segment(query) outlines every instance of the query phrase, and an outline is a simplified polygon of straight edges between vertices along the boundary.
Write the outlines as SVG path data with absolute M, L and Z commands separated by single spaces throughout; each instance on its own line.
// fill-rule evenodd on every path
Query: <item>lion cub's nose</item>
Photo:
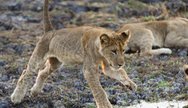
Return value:
M 118 64 L 118 67 L 122 67 L 123 65 L 122 64 Z

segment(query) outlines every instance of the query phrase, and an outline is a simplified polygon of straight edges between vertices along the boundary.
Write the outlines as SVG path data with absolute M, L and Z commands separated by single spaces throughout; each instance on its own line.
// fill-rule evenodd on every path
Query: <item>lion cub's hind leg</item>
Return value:
M 31 94 L 34 96 L 41 92 L 43 88 L 45 82 L 49 75 L 57 69 L 58 69 L 61 63 L 59 62 L 57 58 L 53 57 L 50 57 L 46 62 L 45 67 L 44 69 L 39 71 L 36 81 L 34 85 L 31 89 Z
M 40 40 L 37 44 L 37 45 L 33 52 L 27 65 L 27 68 L 24 70 L 23 70 L 22 74 L 19 79 L 18 81 L 15 89 L 11 96 L 11 101 L 14 103 L 20 103 L 24 97 L 26 93 L 28 87 L 31 83 L 32 81 L 33 83 L 33 78 L 32 80 L 34 73 L 36 73 L 40 68 L 44 67 L 45 61 L 46 61 L 45 56 L 48 51 L 48 48 L 44 48 L 49 45 L 48 41 L 44 40 Z M 41 50 L 42 49 L 44 50 Z
M 39 67 L 43 67 L 43 66 L 45 62 L 45 60 L 44 59 L 40 57 L 36 57 L 35 54 L 37 53 L 34 53 L 31 57 L 27 66 L 27 69 L 23 70 L 23 71 L 19 79 L 18 80 L 16 87 L 14 91 L 11 96 L 11 101 L 14 103 L 20 103 L 24 97 L 27 91 L 28 86 L 32 83 L 30 82 L 33 82 L 32 78 L 33 78 L 34 73 L 36 73 L 39 69 Z

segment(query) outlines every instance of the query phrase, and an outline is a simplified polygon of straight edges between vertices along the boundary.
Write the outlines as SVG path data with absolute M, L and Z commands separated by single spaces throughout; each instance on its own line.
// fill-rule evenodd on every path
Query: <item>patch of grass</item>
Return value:
M 184 94 L 177 95 L 175 98 L 175 99 L 180 100 L 184 99 L 187 100 L 188 98 L 188 94 L 184 93 Z
M 159 70 L 155 72 L 151 72 L 151 75 L 150 73 L 149 78 L 154 78 L 160 75 L 161 75 L 162 72 Z
M 143 11 L 144 10 L 153 9 L 154 7 L 154 6 L 149 4 L 149 5 L 139 1 L 140 0 L 129 0 L 125 3 L 117 2 L 119 3 L 115 5 L 113 10 L 113 14 L 114 13 L 120 12 L 125 8 L 132 10 Z
M 85 104 L 86 108 L 96 108 L 95 104 L 93 103 L 87 103 Z
M 170 85 L 170 83 L 166 81 L 161 81 L 160 83 L 159 81 L 158 87 L 169 87 Z
M 188 91 L 188 87 L 184 87 L 186 88 L 183 88 L 183 91 Z
M 184 108 L 188 108 L 188 105 L 184 106 L 182 107 Z
M 148 5 L 139 1 L 135 0 L 129 0 L 128 2 L 128 6 L 127 4 L 128 8 L 141 10 L 149 8 L 148 7 Z
M 155 16 L 146 16 L 142 18 L 144 21 L 155 21 L 156 20 Z

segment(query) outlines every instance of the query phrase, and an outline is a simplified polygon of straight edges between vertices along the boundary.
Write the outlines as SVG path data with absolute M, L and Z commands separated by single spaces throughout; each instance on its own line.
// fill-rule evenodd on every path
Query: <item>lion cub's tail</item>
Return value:
M 48 9 L 49 1 L 48 0 L 44 0 L 43 14 L 43 18 L 44 22 L 43 25 L 44 23 L 44 31 L 45 33 L 49 31 L 53 30 L 53 27 L 49 19 Z

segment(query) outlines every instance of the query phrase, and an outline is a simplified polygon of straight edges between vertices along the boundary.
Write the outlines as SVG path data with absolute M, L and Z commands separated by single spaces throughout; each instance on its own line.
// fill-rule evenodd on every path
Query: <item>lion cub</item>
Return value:
M 131 34 L 131 37 L 128 44 L 129 50 L 130 51 L 135 51 L 133 52 L 140 51 L 142 55 L 152 55 L 167 54 L 171 54 L 172 52 L 169 48 L 172 47 L 184 47 L 188 48 L 188 20 L 184 18 L 177 18 L 175 19 L 160 21 L 155 21 L 138 23 L 126 24 L 117 31 L 120 33 L 124 31 L 129 30 L 130 30 Z M 152 49 L 152 47 L 157 47 L 160 49 Z M 164 48 L 164 47 L 168 47 L 168 48 Z
M 130 37 L 129 31 L 125 31 L 121 33 L 117 33 L 103 28 L 97 27 L 91 27 L 87 26 L 74 28 L 69 28 L 58 30 L 51 31 L 52 27 L 48 17 L 48 0 L 45 0 L 44 7 L 45 34 L 44 35 L 37 44 L 33 52 L 26 69 L 23 72 L 18 81 L 15 89 L 11 96 L 11 101 L 14 103 L 20 103 L 24 97 L 26 93 L 28 86 L 32 81 L 31 77 L 33 73 L 39 70 L 38 75 L 36 81 L 34 85 L 31 89 L 31 94 L 36 95 L 41 92 L 45 81 L 49 75 L 53 72 L 59 67 L 61 63 L 65 64 L 69 64 L 82 63 L 83 65 L 83 70 L 84 76 L 87 81 L 92 92 L 98 108 L 112 108 L 112 106 L 108 99 L 107 95 L 101 85 L 99 80 L 100 74 L 98 66 L 102 63 L 105 68 L 104 74 L 119 81 L 126 86 L 130 87 L 132 89 L 136 89 L 136 85 L 128 76 L 126 72 L 123 68 L 125 64 L 124 55 L 124 49 Z

